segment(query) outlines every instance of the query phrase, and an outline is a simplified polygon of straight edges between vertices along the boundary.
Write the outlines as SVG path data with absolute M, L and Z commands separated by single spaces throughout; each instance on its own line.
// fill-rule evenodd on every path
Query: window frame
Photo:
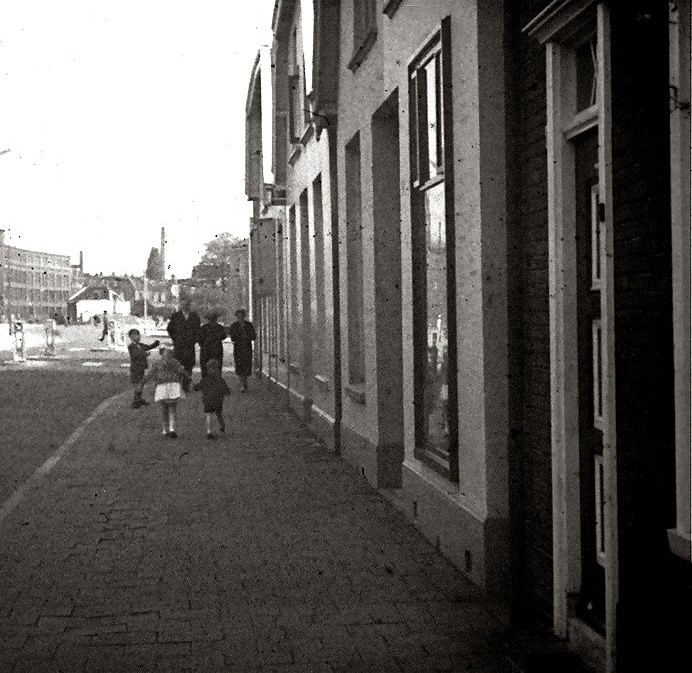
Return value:
M 377 37 L 377 0 L 353 0 L 353 21 L 352 30 L 353 44 L 352 55 L 347 65 L 348 69 L 354 72 L 361 66 L 375 42 Z
M 408 64 L 409 129 L 412 239 L 414 303 L 425 302 L 427 314 L 427 287 L 426 264 L 420 257 L 427 257 L 427 231 L 421 236 L 415 229 L 421 220 L 421 208 L 425 193 L 440 184 L 444 183 L 445 217 L 447 340 L 447 380 L 448 465 L 446 469 L 430 456 L 421 438 L 424 423 L 420 413 L 425 413 L 424 394 L 419 382 L 425 378 L 424 370 L 427 366 L 427 315 L 423 321 L 421 316 L 414 313 L 413 328 L 414 354 L 414 387 L 415 429 L 414 458 L 453 484 L 459 484 L 457 357 L 456 262 L 454 199 L 453 113 L 452 85 L 451 20 L 447 16 L 438 28 L 424 43 Z M 436 59 L 436 128 L 438 157 L 436 161 L 437 174 L 431 177 L 427 171 L 429 143 L 427 135 L 425 141 L 420 141 L 427 128 L 427 79 L 425 97 L 421 96 L 420 76 L 432 59 Z M 421 165 L 427 168 L 421 172 Z

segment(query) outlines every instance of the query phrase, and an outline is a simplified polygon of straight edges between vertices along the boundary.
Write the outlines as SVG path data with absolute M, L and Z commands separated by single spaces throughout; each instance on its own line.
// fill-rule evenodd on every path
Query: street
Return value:
M 157 407 L 133 411 L 124 353 L 92 351 L 94 333 L 70 327 L 58 350 L 59 359 L 3 366 L 0 405 L 2 436 L 0 455 L 0 671 L 474 671 L 487 673 L 506 670 L 503 629 L 478 591 L 345 462 L 331 454 L 253 380 L 249 396 L 240 394 L 233 373 L 224 374 L 234 392 L 226 406 L 228 433 L 213 441 L 206 440 L 200 398 L 193 393 L 180 404 L 180 436 L 176 439 L 160 437 Z

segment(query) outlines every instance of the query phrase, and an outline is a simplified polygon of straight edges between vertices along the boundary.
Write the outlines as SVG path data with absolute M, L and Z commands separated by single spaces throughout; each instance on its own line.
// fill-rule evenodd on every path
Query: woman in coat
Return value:
M 226 328 L 218 323 L 218 315 L 212 312 L 207 317 L 208 322 L 201 326 L 199 333 L 200 353 L 200 366 L 202 377 L 206 376 L 206 365 L 211 360 L 217 360 L 222 366 L 223 360 L 223 342 L 227 335 Z
M 235 314 L 237 320 L 229 327 L 229 335 L 233 343 L 234 353 L 235 370 L 237 375 L 241 380 L 242 386 L 242 392 L 247 392 L 248 386 L 248 378 L 252 372 L 252 361 L 253 349 L 252 342 L 257 338 L 253 324 L 245 319 L 246 313 L 245 309 L 238 309 Z
M 181 303 L 181 308 L 173 313 L 167 325 L 167 330 L 173 343 L 174 356 L 180 363 L 187 373 L 191 376 L 196 357 L 195 346 L 199 339 L 200 319 L 198 314 L 193 311 L 189 299 Z M 189 381 L 184 381 L 183 386 L 184 392 L 189 392 Z

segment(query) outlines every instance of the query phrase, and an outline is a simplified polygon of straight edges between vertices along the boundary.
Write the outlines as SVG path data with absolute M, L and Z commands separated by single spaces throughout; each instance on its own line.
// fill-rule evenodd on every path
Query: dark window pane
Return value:
M 576 85 L 576 96 L 577 112 L 584 110 L 596 103 L 597 70 L 596 63 L 596 38 L 594 37 L 575 49 Z
M 439 97 L 437 67 L 437 58 L 433 57 L 423 68 L 425 74 L 427 98 L 426 103 L 427 126 L 426 131 L 427 136 L 428 173 L 429 178 L 435 177 L 438 173 L 439 123 Z

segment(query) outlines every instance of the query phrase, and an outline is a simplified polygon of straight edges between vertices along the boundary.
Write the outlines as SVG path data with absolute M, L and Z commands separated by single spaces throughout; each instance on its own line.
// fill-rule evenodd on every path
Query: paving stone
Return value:
M 249 396 L 232 395 L 226 438 L 213 444 L 206 442 L 198 398 L 190 396 L 180 404 L 180 437 L 175 441 L 158 436 L 158 409 L 130 411 L 127 394 L 111 405 L 2 525 L 1 536 L 12 548 L 0 553 L 0 671 L 10 670 L 17 660 L 56 671 L 261 671 L 289 672 L 474 670 L 489 672 L 502 662 L 503 630 L 491 616 L 480 594 L 345 463 L 333 456 L 282 409 L 253 390 Z

